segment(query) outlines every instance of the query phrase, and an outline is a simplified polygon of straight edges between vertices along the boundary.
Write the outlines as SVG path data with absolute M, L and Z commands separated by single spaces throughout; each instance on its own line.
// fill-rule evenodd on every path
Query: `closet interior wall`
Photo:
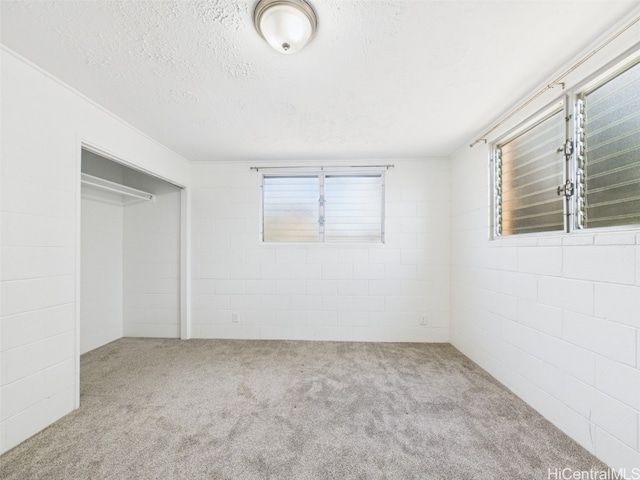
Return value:
M 84 353 L 124 336 L 179 338 L 180 331 L 180 188 L 154 177 L 129 168 L 83 149 L 82 156 L 82 173 L 153 194 L 153 201 L 145 201 L 85 185 L 82 186 L 81 253 L 81 294 L 80 351 Z
M 83 186 L 81 204 L 81 255 L 80 352 L 85 353 L 123 336 L 123 230 L 124 206 L 120 198 L 113 194 L 102 194 Z M 123 183 L 123 169 L 115 163 L 101 159 L 83 150 L 82 157 L 83 171 L 86 165 L 91 174 L 121 184 Z

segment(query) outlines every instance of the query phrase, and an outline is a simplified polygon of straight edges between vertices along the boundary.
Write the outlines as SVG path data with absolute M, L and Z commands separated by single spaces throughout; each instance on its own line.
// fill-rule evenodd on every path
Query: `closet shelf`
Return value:
M 147 192 L 113 182 L 91 175 L 82 172 L 81 177 L 81 184 L 88 187 L 117 194 L 140 201 L 155 201 L 155 195 Z

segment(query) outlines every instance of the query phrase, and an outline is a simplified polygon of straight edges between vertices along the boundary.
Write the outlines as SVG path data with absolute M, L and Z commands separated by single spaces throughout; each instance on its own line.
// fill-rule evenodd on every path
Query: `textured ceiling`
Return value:
M 54 75 L 191 161 L 285 159 L 379 158 L 449 156 L 500 115 L 637 6 L 638 1 L 592 0 L 528 1 L 311 0 L 318 16 L 319 32 L 303 51 L 287 56 L 275 52 L 259 37 L 252 24 L 253 1 L 237 0 L 168 1 L 93 1 L 1 0 L 2 43 Z

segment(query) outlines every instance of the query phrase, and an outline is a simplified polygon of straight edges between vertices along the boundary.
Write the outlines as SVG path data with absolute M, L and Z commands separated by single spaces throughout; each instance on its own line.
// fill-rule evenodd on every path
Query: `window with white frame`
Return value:
M 602 227 L 640 226 L 640 60 L 637 52 L 634 60 L 620 63 L 587 81 L 565 96 L 562 101 L 530 119 L 512 133 L 495 143 L 492 154 L 494 195 L 494 236 L 505 236 L 524 233 L 560 232 Z
M 347 174 L 322 172 L 315 174 L 264 174 L 263 179 L 263 242 L 380 242 L 384 241 L 383 216 L 384 208 L 384 173 Z
M 640 224 L 640 63 L 636 63 L 613 77 L 578 95 L 577 106 L 578 127 L 576 156 L 577 160 L 578 200 L 578 216 L 577 223 L 579 228 L 603 227 Z
M 563 148 L 565 133 L 565 122 L 563 109 L 560 105 L 525 127 L 512 138 L 498 144 L 495 149 L 495 155 L 497 194 L 496 201 L 500 210 L 497 232 L 502 235 L 550 231 L 562 231 L 564 227 L 563 210 L 563 201 L 557 194 L 557 187 L 563 182 L 564 168 Z

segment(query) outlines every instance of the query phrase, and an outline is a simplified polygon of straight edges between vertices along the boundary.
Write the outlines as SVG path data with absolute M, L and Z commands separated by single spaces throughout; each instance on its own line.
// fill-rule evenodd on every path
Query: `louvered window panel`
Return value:
M 501 235 L 564 230 L 563 211 L 563 199 L 557 195 L 557 187 L 563 183 L 564 157 L 562 153 L 565 131 L 565 122 L 562 110 L 558 110 L 514 139 L 498 147 L 501 153 Z
M 640 63 L 632 67 L 596 89 L 582 96 L 584 111 L 584 210 L 584 227 L 601 227 L 640 224 Z
M 342 175 L 323 173 L 302 175 L 264 175 L 263 180 L 263 242 L 383 242 L 383 174 L 360 174 Z
M 324 181 L 325 201 L 325 240 L 331 242 L 372 242 L 381 240 L 382 232 L 381 228 L 382 204 L 382 187 L 381 176 L 326 176 Z
M 319 209 L 319 200 L 320 196 L 318 176 L 295 176 L 290 177 L 276 176 L 263 178 L 263 237 L 265 242 L 314 242 L 319 240 L 319 234 L 318 223 L 320 214 Z

